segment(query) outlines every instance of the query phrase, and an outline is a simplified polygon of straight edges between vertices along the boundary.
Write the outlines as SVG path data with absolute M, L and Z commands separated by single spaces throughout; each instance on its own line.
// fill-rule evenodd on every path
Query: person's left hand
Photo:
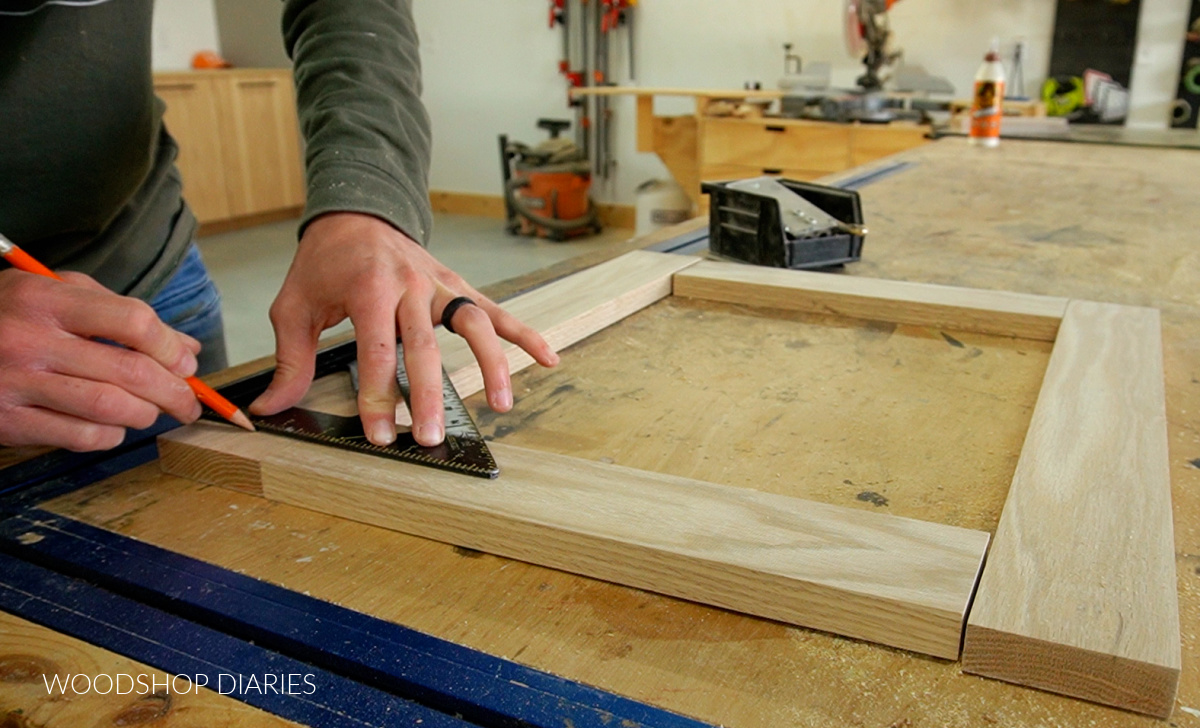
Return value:
M 559 359 L 540 335 L 470 286 L 411 239 L 382 220 L 369 215 L 345 212 L 324 214 L 308 224 L 283 285 L 269 312 L 275 332 L 277 368 L 269 388 L 249 407 L 254 414 L 273 414 L 296 404 L 307 391 L 313 377 L 318 340 L 321 332 L 349 317 L 355 326 L 359 367 L 359 411 L 367 437 L 378 446 L 395 440 L 396 374 L 396 342 L 398 330 L 404 345 L 404 361 L 411 387 L 410 405 L 415 440 L 423 446 L 438 445 L 444 438 L 441 359 L 433 328 L 448 303 L 459 296 L 469 296 L 477 305 L 460 307 L 453 315 L 453 326 L 466 340 L 480 364 L 489 406 L 498 413 L 508 411 L 514 404 L 508 366 L 499 337 L 518 345 L 543 366 L 555 366 Z

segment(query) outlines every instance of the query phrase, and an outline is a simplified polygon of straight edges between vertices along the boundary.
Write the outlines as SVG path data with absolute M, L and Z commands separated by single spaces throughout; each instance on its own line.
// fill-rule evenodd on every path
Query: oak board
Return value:
M 1167 718 L 1173 710 L 1181 663 L 1159 312 L 1154 309 L 1072 300 L 1066 312 L 967 627 L 963 659 L 963 670 Z
M 259 488 L 265 498 L 457 545 L 721 607 L 951 659 L 959 654 L 962 624 L 989 538 L 986 533 L 507 446 L 491 443 L 503 476 L 492 482 L 476 482 L 448 473 L 259 433 L 245 434 L 216 423 L 201 423 L 160 438 L 160 464 L 168 473 L 249 493 Z

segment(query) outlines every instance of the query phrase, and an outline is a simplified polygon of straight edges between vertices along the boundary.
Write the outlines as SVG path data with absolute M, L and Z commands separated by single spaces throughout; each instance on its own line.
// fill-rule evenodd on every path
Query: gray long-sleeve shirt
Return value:
M 181 182 L 173 163 L 178 149 L 162 124 L 163 105 L 153 94 L 150 53 L 152 0 L 67 0 L 52 5 L 44 0 L 11 0 L 0 6 L 0 231 L 53 268 L 85 271 L 116 292 L 150 298 L 175 270 L 195 231 L 195 219 L 181 202 Z M 283 41 L 294 61 L 300 122 L 306 141 L 308 195 L 303 224 L 322 213 L 341 210 L 368 213 L 384 219 L 419 242 L 427 243 L 431 225 L 427 182 L 431 142 L 428 117 L 421 103 L 417 36 L 409 0 L 283 0 Z

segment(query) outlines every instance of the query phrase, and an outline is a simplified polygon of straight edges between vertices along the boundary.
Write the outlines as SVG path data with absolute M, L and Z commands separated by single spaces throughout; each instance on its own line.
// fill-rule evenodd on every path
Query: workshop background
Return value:
M 834 91 L 854 85 L 864 68 L 846 49 L 842 0 L 640 0 L 636 5 L 637 87 L 613 97 L 615 170 L 588 182 L 606 217 L 600 236 L 509 235 L 497 135 L 534 143 L 547 137 L 539 118 L 573 118 L 559 65 L 561 29 L 547 27 L 547 0 L 415 0 L 434 137 L 434 254 L 544 335 L 564 357 L 559 368 L 515 371 L 513 411 L 490 412 L 465 340 L 439 331 L 450 409 L 473 447 L 381 452 L 363 445 L 350 370 L 356 343 L 347 336 L 318 355 L 318 381 L 293 413 L 255 420 L 261 432 L 160 422 L 108 453 L 0 447 L 0 728 L 148 725 L 257 727 L 425 725 L 700 728 L 999 726 L 1200 727 L 1200 281 L 1194 200 L 1200 197 L 1195 129 L 1166 129 L 1200 74 L 1200 0 L 871 0 L 868 15 L 887 14 L 906 61 L 954 84 L 960 129 L 873 117 L 866 93 L 832 100 L 855 120 L 775 117 L 758 104 L 785 73 L 784 43 L 808 63 L 830 62 Z M 266 311 L 293 253 L 304 188 L 290 72 L 279 41 L 279 0 L 157 0 L 154 63 L 205 259 L 222 289 L 233 363 L 273 351 Z M 1062 41 L 1082 41 L 1122 59 L 1112 74 L 1131 89 L 1128 123 L 1085 125 L 1013 109 L 985 85 L 996 61 L 979 64 L 994 37 L 1007 64 L 1021 42 L 1025 95 L 1037 97 L 1046 76 L 1076 73 Z M 47 675 L 147 674 L 315 675 L 312 695 L 251 690 L 189 692 L 52 694 Z M 629 228 L 643 181 L 676 177 L 701 215 L 641 236 Z M 209 383 L 240 404 L 260 393 L 275 370 L 266 358 L 214 374 Z M 612 82 L 628 85 L 626 26 L 615 36 Z M 1004 115 L 1003 139 L 966 136 L 975 119 Z M 1119 17 L 1105 26 L 1061 14 L 1091 7 Z M 192 70 L 198 50 L 233 63 L 232 70 Z M 691 144 L 659 144 L 671 129 L 690 133 Z M 711 226 L 699 181 L 713 194 Z
M 534 124 L 539 117 L 572 118 L 566 103 L 566 85 L 557 68 L 561 45 L 560 31 L 547 28 L 545 0 L 506 1 L 482 0 L 415 0 L 414 9 L 421 40 L 425 83 L 424 100 L 433 121 L 434 143 L 431 190 L 497 195 L 500 183 L 495 140 L 502 133 L 531 142 L 545 136 Z M 834 87 L 852 87 L 863 66 L 846 52 L 842 35 L 842 3 L 819 0 L 653 0 L 639 4 L 635 42 L 637 85 L 644 87 L 740 88 L 749 80 L 772 90 L 783 73 L 783 44 L 790 42 L 805 62 L 830 62 Z M 1035 95 L 1048 72 L 1056 3 L 1037 0 L 966 2 L 959 0 L 908 0 L 890 10 L 891 25 L 906 62 L 923 66 L 930 74 L 950 80 L 960 98 L 969 98 L 973 76 L 993 36 L 999 38 L 1006 59 L 1017 41 L 1027 44 L 1024 67 L 1027 91 Z M 154 62 L 157 70 L 185 69 L 195 51 L 209 47 L 239 67 L 283 67 L 289 64 L 279 39 L 278 0 L 160 0 L 156 4 Z M 1129 127 L 1166 128 L 1180 68 L 1180 30 L 1188 21 L 1189 0 L 1142 0 L 1131 86 Z M 632 205 L 639 183 L 669 175 L 654 155 L 635 152 L 635 104 L 626 97 L 615 104 L 614 148 L 618 163 L 610 180 L 595 180 L 591 192 L 598 202 Z M 691 99 L 658 99 L 658 113 L 691 113 Z M 615 82 L 627 84 L 626 53 L 618 50 L 613 57 Z

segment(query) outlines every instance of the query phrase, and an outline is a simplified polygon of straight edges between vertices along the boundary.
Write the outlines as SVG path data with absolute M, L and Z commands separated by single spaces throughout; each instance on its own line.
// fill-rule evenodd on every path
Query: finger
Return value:
M 38 377 L 38 383 L 25 393 L 28 404 L 47 410 L 71 416 L 89 422 L 123 428 L 143 429 L 153 425 L 159 414 L 158 408 L 153 404 L 139 398 L 112 384 L 56 374 L 44 373 Z
M 107 339 L 124 345 L 150 356 L 166 368 L 183 378 L 195 374 L 198 364 L 196 358 L 177 333 L 160 320 L 152 308 L 143 301 L 111 293 L 92 290 L 71 284 L 67 289 L 70 293 L 57 308 L 57 320 L 64 329 L 81 337 Z
M 67 271 L 63 271 L 58 273 L 63 282 L 82 287 L 95 291 L 112 293 L 111 291 L 98 282 L 92 277 L 82 273 Z
M 539 333 L 486 297 L 476 299 L 478 304 L 489 316 L 497 334 L 504 339 L 518 346 L 532 356 L 543 367 L 554 367 L 560 362 L 559 357 Z
M 513 402 L 508 360 L 488 314 L 477 306 L 467 305 L 459 308 L 454 314 L 452 325 L 455 331 L 466 340 L 480 366 L 490 407 L 496 412 L 506 412 L 511 409 Z
M 96 291 L 105 292 L 110 292 L 109 290 L 89 276 L 81 273 L 73 272 L 63 272 L 59 275 L 64 281 L 69 283 Z M 180 331 L 175 330 L 176 335 L 180 337 L 184 346 L 194 355 L 198 355 L 202 348 L 201 343 L 193 337 Z
M 193 355 L 197 355 L 201 352 L 202 348 L 201 342 L 193 337 L 178 331 L 176 333 L 180 336 L 184 344 Z
M 294 305 L 287 299 L 277 299 L 269 312 L 276 339 L 276 367 L 272 380 L 266 390 L 248 406 L 252 413 L 262 415 L 274 414 L 293 406 L 302 399 L 314 377 L 316 352 L 321 328 L 305 310 Z
M 34 407 L 21 407 L 11 412 L 11 423 L 5 423 L 3 439 L 4 444 L 13 446 L 30 445 L 47 445 L 79 452 L 106 450 L 116 447 L 124 440 L 125 430 L 118 426 L 100 424 L 64 414 Z
M 157 362 L 142 353 L 84 339 L 67 339 L 48 345 L 43 352 L 44 365 L 47 370 L 70 377 L 111 384 L 166 413 L 183 423 L 190 423 L 201 415 L 201 405 L 185 380 L 168 371 Z
M 409 408 L 413 419 L 413 435 L 417 442 L 424 446 L 434 446 L 444 441 L 444 407 L 442 399 L 442 380 L 441 359 L 434 332 L 431 313 L 432 296 L 418 296 L 410 288 L 400 303 L 398 315 L 404 351 L 404 363 L 410 386 Z
M 358 407 L 364 430 L 370 442 L 382 446 L 395 441 L 396 377 L 397 368 L 396 349 L 396 315 L 397 305 L 386 298 L 376 299 L 369 297 L 372 302 L 351 312 L 351 318 L 355 328 L 359 380 Z

